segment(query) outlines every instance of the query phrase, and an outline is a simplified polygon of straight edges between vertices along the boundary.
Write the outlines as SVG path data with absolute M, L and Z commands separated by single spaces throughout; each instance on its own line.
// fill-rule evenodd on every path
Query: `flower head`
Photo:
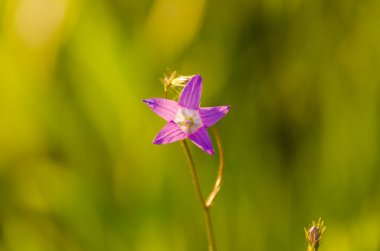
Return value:
M 153 111 L 168 122 L 154 139 L 153 144 L 166 144 L 181 140 L 188 138 L 196 145 L 208 154 L 214 155 L 214 150 L 207 129 L 219 121 L 223 117 L 226 115 L 230 108 L 230 106 L 200 107 L 200 101 L 202 89 L 202 80 L 200 75 L 194 75 L 189 81 L 183 89 L 177 102 L 173 100 L 158 98 L 147 99 L 143 100 Z

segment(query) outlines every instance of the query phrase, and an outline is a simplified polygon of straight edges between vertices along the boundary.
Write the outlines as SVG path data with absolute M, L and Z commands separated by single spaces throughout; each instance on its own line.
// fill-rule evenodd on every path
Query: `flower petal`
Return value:
M 184 88 L 180 96 L 178 104 L 183 107 L 194 110 L 199 108 L 200 101 L 202 89 L 202 79 L 200 75 L 194 75 L 196 76 L 192 77 Z
M 163 118 L 167 121 L 173 120 L 175 117 L 176 113 L 178 109 L 178 105 L 176 101 L 166 99 L 158 98 L 152 98 L 150 99 L 144 99 L 143 102 L 144 102 L 157 114 Z
M 202 149 L 202 150 L 211 155 L 214 155 L 214 150 L 212 145 L 211 140 L 207 131 L 206 127 L 202 127 L 194 133 L 188 136 L 189 139 L 195 144 Z
M 158 133 L 153 142 L 153 144 L 166 144 L 174 142 L 180 140 L 185 139 L 187 136 L 177 125 L 175 122 L 171 121 L 165 125 L 162 130 Z
M 218 106 L 214 107 L 210 107 L 200 108 L 199 113 L 201 119 L 203 123 L 206 127 L 210 127 L 216 123 L 227 114 L 230 108 L 230 106 Z

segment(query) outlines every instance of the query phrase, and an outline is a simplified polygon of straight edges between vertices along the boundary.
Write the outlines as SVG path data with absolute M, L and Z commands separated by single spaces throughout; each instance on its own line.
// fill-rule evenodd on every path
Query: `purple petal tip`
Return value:
M 162 145 L 163 143 L 162 144 L 162 139 L 154 139 L 152 143 L 152 144 L 157 145 Z
M 206 150 L 206 154 L 207 153 L 211 155 L 215 155 L 215 153 L 213 149 L 210 149 Z
M 154 109 L 155 107 L 155 101 L 152 99 L 143 99 L 142 101 L 148 105 L 151 109 Z
M 150 99 L 143 99 L 142 101 L 147 104 L 149 105 L 152 104 L 152 100 Z

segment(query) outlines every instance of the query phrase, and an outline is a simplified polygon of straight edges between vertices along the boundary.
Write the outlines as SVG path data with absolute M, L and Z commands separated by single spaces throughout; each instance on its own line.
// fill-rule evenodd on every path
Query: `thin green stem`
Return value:
M 206 225 L 207 234 L 208 238 L 209 246 L 209 251 L 216 251 L 216 247 L 213 230 L 210 213 L 210 208 L 208 207 L 204 207 L 204 214 Z
M 209 246 L 209 251 L 216 251 L 215 239 L 214 238 L 213 231 L 210 214 L 209 208 L 205 203 L 205 201 L 201 191 L 200 183 L 198 177 L 192 156 L 188 146 L 185 140 L 181 140 L 181 145 L 182 145 L 189 165 L 192 176 L 193 183 L 195 188 L 197 197 L 202 206 L 204 214 L 206 226 L 208 240 Z
M 181 144 L 184 149 L 185 154 L 189 165 L 192 177 L 192 179 L 196 192 L 197 197 L 202 206 L 204 207 L 205 203 L 204 204 L 204 199 L 202 194 L 200 184 L 197 173 L 195 167 L 193 159 L 189 148 L 186 141 L 182 139 Z

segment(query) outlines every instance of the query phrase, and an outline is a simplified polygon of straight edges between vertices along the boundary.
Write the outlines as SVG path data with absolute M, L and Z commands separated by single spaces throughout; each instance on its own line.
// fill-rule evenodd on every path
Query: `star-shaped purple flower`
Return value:
M 226 115 L 230 108 L 230 106 L 220 106 L 200 108 L 200 101 L 202 89 L 202 80 L 200 75 L 196 75 L 189 80 L 189 81 L 182 91 L 178 102 L 171 100 L 159 98 L 152 98 L 143 100 L 153 111 L 168 122 L 154 139 L 153 144 L 166 144 L 181 140 L 188 138 L 197 146 L 210 155 L 214 155 L 214 150 L 207 129 L 213 125 Z

